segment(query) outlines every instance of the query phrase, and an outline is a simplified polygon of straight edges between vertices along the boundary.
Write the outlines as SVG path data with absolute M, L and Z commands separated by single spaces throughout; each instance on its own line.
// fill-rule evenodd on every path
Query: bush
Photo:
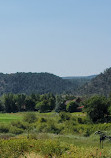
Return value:
M 70 113 L 62 112 L 60 112 L 59 115 L 60 118 L 59 121 L 60 122 L 66 121 L 71 119 L 71 117 Z
M 18 128 L 25 130 L 28 129 L 29 125 L 28 123 L 19 121 L 13 121 L 15 122 L 11 122 L 11 125 Z
M 2 124 L 1 126 L 0 124 L 0 133 L 8 133 L 10 128 L 10 127 L 11 126 L 7 125 Z
M 26 113 L 24 116 L 23 120 L 26 122 L 31 123 L 33 123 L 37 121 L 37 118 L 35 113 Z
M 50 122 L 48 124 L 47 122 L 46 132 L 59 134 L 60 132 L 60 130 L 54 123 Z
M 47 122 L 48 121 L 44 118 L 42 117 L 40 118 L 39 118 L 38 122 L 39 120 L 39 123 Z
M 11 125 L 9 132 L 13 134 L 19 134 L 23 133 L 23 130 L 19 128 L 12 126 Z
M 5 133 L 7 134 L 2 133 L 4 134 L 0 134 L 0 139 L 6 139 L 6 140 L 11 138 L 14 137 L 15 137 L 15 135 L 10 133 Z

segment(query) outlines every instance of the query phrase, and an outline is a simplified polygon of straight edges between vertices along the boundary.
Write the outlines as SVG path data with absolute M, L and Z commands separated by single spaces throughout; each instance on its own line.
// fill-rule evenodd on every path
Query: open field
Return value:
M 0 113 L 0 123 L 11 123 L 13 121 L 22 120 L 23 116 L 23 114 L 21 113 Z

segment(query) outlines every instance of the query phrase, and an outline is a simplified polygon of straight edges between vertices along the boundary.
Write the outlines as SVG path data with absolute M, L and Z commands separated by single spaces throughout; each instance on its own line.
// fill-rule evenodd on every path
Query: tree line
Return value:
M 70 100 L 75 98 L 74 96 L 62 95 L 54 95 L 51 93 L 45 94 L 39 95 L 41 94 L 33 94 L 29 95 L 23 94 L 15 94 L 9 93 L 1 96 L 0 101 L 0 110 L 1 112 L 5 112 L 9 113 L 14 112 L 31 111 L 48 112 L 54 111 L 58 112 L 63 111 L 69 112 L 73 112 L 77 111 L 77 107 L 80 105 L 75 101 Z M 70 101 L 68 103 L 67 105 L 66 102 L 69 98 Z
M 51 93 L 43 94 L 42 95 L 38 94 L 33 94 L 29 95 L 23 94 L 17 94 L 7 93 L 9 94 L 5 94 L 0 97 L 0 111 L 2 112 L 11 113 L 27 111 L 37 111 L 41 113 L 49 112 L 53 111 L 58 112 L 58 113 L 63 111 L 66 112 L 70 112 L 70 113 L 79 111 L 79 107 L 83 107 L 83 110 L 81 110 L 87 114 L 87 116 L 92 123 L 98 123 L 111 122 L 111 95 L 108 97 L 97 95 L 87 98 L 79 98 L 72 95 L 55 95 Z

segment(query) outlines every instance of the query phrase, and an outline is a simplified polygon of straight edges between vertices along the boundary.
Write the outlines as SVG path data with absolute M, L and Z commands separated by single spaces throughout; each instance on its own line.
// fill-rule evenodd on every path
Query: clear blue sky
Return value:
M 111 0 L 1 0 L 0 3 L 0 72 L 6 73 L 21 72 L 49 72 L 61 76 L 76 76 L 97 74 L 104 71 L 107 68 L 111 67 Z

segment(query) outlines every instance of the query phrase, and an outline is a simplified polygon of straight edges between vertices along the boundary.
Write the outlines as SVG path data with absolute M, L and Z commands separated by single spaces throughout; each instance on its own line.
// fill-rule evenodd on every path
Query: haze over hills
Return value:
M 66 79 L 72 80 L 75 79 L 73 80 L 78 79 L 84 79 L 89 80 L 94 78 L 98 75 L 92 75 L 90 76 L 71 76 L 63 77 L 61 78 Z

